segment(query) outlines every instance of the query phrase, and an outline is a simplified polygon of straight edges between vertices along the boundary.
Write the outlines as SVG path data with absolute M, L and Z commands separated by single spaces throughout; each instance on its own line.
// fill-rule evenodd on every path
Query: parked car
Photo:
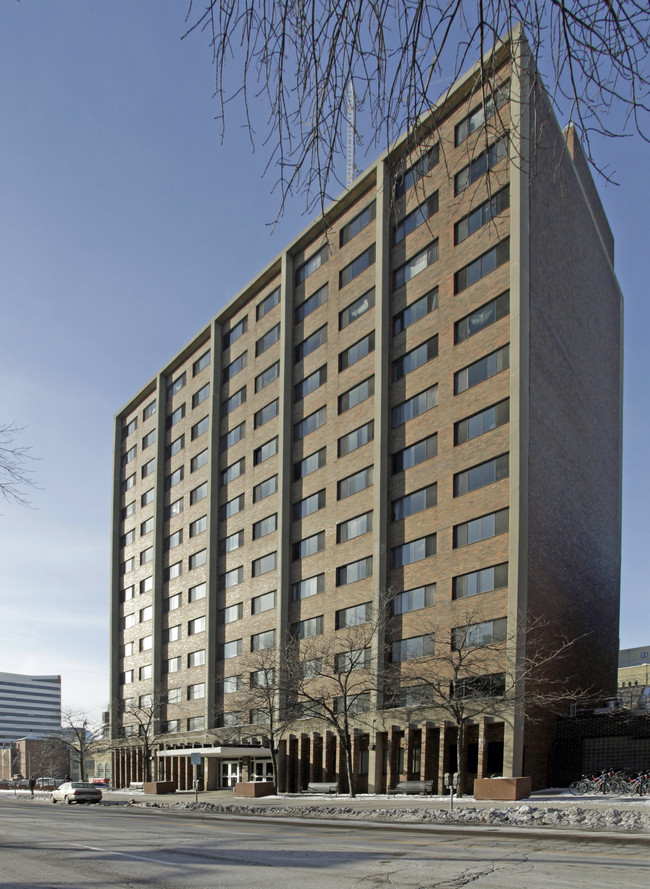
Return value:
M 77 803 L 99 803 L 102 799 L 102 792 L 100 788 L 90 783 L 74 782 L 65 782 L 51 792 L 50 797 L 52 804 L 60 801 L 64 801 L 68 804 Z

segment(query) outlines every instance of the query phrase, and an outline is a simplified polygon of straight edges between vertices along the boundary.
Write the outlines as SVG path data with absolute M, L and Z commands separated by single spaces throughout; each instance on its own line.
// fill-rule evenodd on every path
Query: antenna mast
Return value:
M 356 134 L 356 100 L 352 78 L 347 87 L 346 113 L 347 125 L 346 178 L 346 186 L 350 187 L 357 175 L 358 171 L 355 162 Z

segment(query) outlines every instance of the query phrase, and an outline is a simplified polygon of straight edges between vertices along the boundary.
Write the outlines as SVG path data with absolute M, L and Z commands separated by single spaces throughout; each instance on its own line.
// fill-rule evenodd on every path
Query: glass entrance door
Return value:
M 241 780 L 241 766 L 239 760 L 221 760 L 221 788 L 234 788 L 235 784 Z
M 273 781 L 273 772 L 272 761 L 269 759 L 259 759 L 253 758 L 251 761 L 250 780 L 255 781 Z

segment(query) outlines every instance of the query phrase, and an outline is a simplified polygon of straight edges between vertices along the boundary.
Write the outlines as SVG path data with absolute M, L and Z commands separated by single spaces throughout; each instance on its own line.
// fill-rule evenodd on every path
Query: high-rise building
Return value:
M 61 728 L 61 676 L 35 676 L 0 672 L 0 744 L 13 742 L 28 735 L 54 733 Z
M 560 669 L 576 688 L 616 688 L 620 557 L 622 297 L 615 278 L 613 237 L 574 128 L 560 129 L 523 39 L 497 48 L 482 74 L 478 65 L 451 88 L 415 137 L 405 137 L 368 169 L 147 383 L 116 416 L 112 563 L 112 733 L 117 742 L 112 779 L 120 785 L 143 776 L 130 706 L 161 701 L 155 720 L 157 774 L 190 787 L 190 751 L 202 750 L 205 786 L 229 784 L 233 777 L 267 775 L 268 752 L 236 744 L 256 737 L 256 715 L 229 705 L 230 696 L 250 682 L 249 653 L 272 648 L 280 659 L 290 638 L 337 640 L 340 629 L 371 620 L 390 590 L 392 604 L 369 657 L 358 666 L 373 678 L 353 737 L 359 789 L 382 790 L 404 777 L 441 780 L 457 759 L 456 736 L 446 714 L 408 696 L 411 661 L 424 671 L 431 651 L 502 644 L 502 672 L 489 674 L 496 699 L 505 673 L 525 682 L 528 614 L 543 619 L 546 647 L 577 639 Z M 470 775 L 531 775 L 536 786 L 545 784 L 553 729 L 551 714 L 535 723 L 518 701 L 472 719 L 461 755 Z M 338 742 L 321 719 L 299 720 L 281 747 L 281 789 L 296 789 L 307 780 L 335 780 L 343 770 Z M 384 692 L 387 665 L 399 665 L 405 688 Z

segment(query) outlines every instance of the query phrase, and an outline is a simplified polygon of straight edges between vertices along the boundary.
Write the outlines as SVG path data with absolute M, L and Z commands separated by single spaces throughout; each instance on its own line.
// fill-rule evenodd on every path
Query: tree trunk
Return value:
M 460 799 L 464 795 L 465 789 L 465 773 L 464 752 L 463 748 L 464 746 L 465 726 L 462 718 L 457 727 L 457 760 L 458 782 L 457 795 Z
M 352 798 L 356 797 L 356 793 L 354 777 L 352 753 L 352 746 L 348 737 L 344 745 L 346 772 L 349 789 L 349 793 Z

